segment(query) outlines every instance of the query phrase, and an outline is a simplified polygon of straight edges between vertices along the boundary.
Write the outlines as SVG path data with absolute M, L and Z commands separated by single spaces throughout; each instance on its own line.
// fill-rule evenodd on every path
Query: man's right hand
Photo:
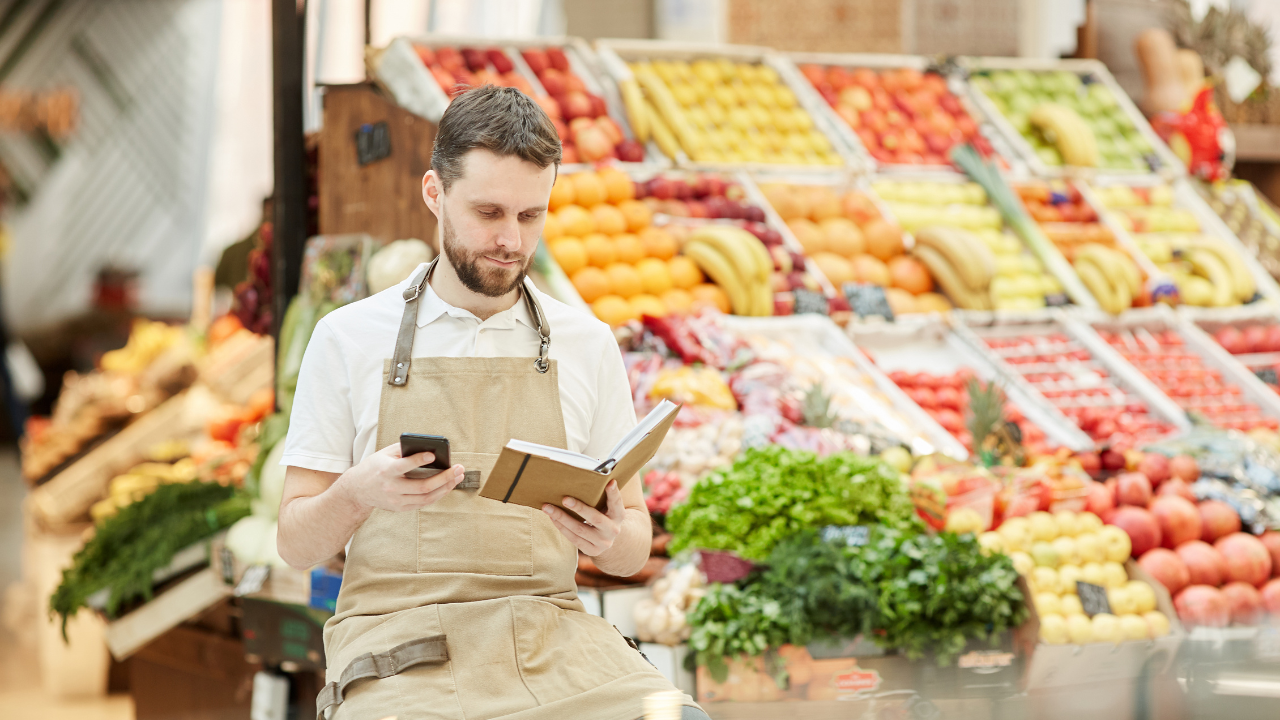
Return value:
M 463 465 L 456 465 L 429 478 L 423 479 L 405 478 L 406 473 L 435 461 L 434 453 L 425 452 L 402 458 L 400 446 L 397 442 L 369 456 L 341 476 L 337 483 L 343 493 L 353 502 L 363 508 L 397 512 L 415 510 L 431 505 L 457 486 L 465 478 Z

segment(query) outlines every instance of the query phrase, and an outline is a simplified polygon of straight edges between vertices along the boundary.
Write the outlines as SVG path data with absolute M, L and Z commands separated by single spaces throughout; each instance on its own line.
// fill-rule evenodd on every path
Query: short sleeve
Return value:
M 604 458 L 617 442 L 637 424 L 629 383 L 620 349 L 610 333 L 607 342 L 603 343 L 602 356 L 597 383 L 597 404 L 593 416 L 589 440 L 583 453 L 591 457 Z
M 341 340 L 324 319 L 316 327 L 308 344 L 302 361 L 281 464 L 325 472 L 341 473 L 352 467 L 352 452 L 355 428 L 350 379 Z

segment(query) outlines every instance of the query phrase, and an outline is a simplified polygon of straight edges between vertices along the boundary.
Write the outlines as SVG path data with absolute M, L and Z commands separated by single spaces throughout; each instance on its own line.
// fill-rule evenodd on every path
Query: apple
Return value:
M 1151 638 L 1162 637 L 1169 634 L 1170 630 L 1170 624 L 1168 618 L 1162 613 L 1158 611 L 1152 611 L 1143 614 L 1143 618 L 1147 622 Z
M 1081 533 L 1079 518 L 1075 512 L 1067 510 L 1063 510 L 1053 514 L 1054 519 L 1060 535 L 1067 537 L 1075 537 Z
M 1110 512 L 1115 508 L 1116 502 L 1114 494 L 1111 488 L 1102 482 L 1093 482 L 1087 487 L 1086 506 L 1088 511 L 1096 515 L 1100 516 Z
M 551 67 L 547 55 L 543 50 L 535 48 L 530 48 L 522 51 L 522 55 L 525 61 L 530 67 L 536 75 L 540 76 Z
M 1026 518 L 1014 517 L 1005 520 L 997 530 L 1003 537 L 1007 549 L 1011 551 L 1029 550 L 1034 541 L 1029 522 Z
M 1061 606 L 1059 597 L 1056 593 L 1046 592 L 1039 592 L 1034 597 L 1034 603 L 1037 613 L 1042 615 L 1047 614 L 1060 614 L 1061 610 Z
M 984 553 L 988 555 L 1002 553 L 1004 552 L 1004 546 L 1002 538 L 997 532 L 991 531 L 981 532 L 977 537 L 977 540 Z
M 1024 576 L 1029 576 L 1033 571 L 1036 566 L 1030 555 L 1025 552 L 1020 551 L 1016 551 L 1009 554 L 1016 572 Z
M 1077 614 L 1066 617 L 1068 637 L 1072 644 L 1081 645 L 1088 644 L 1096 641 L 1091 620 L 1086 616 L 1082 614 Z
M 1223 583 L 1226 562 L 1219 551 L 1204 541 L 1190 541 L 1176 548 L 1175 552 L 1187 567 L 1190 585 L 1209 585 L 1215 587 Z
M 1171 477 L 1170 464 L 1168 458 L 1159 453 L 1151 452 L 1145 454 L 1137 466 L 1137 471 L 1147 476 L 1153 486 L 1157 487 Z
M 1132 554 L 1139 557 L 1147 551 L 1161 545 L 1161 534 L 1159 525 L 1154 516 L 1148 511 L 1139 507 L 1123 506 L 1117 509 L 1110 519 L 1110 525 L 1122 529 L 1127 535 L 1131 543 Z M 1107 553 L 1108 559 L 1119 561 L 1123 560 L 1112 552 L 1113 545 L 1106 542 L 1104 537 L 1104 544 L 1108 549 Z M 1106 527 L 1102 532 L 1107 532 Z
M 1078 596 L 1073 594 L 1063 594 L 1060 599 L 1060 603 L 1063 617 L 1069 617 L 1073 615 L 1081 615 L 1084 613 L 1083 606 Z
M 1101 538 L 1097 532 L 1088 532 L 1081 534 L 1075 538 L 1076 554 L 1080 562 L 1101 562 L 1106 559 L 1106 555 Z
M 1102 587 L 1106 587 L 1106 574 L 1101 563 L 1090 562 L 1084 564 L 1081 568 L 1080 581 Z
M 595 118 L 596 125 L 602 129 L 608 137 L 611 143 L 615 146 L 624 141 L 625 137 L 621 129 L 613 119 L 606 115 Z
M 1200 472 L 1197 461 L 1192 457 L 1188 455 L 1177 455 L 1170 462 L 1170 471 L 1172 476 L 1179 478 L 1188 483 L 1193 483 L 1200 478 Z
M 1252 353 L 1265 352 L 1268 344 L 1268 331 L 1265 327 L 1258 325 L 1253 325 L 1246 328 L 1243 333 L 1243 339 L 1247 349 L 1246 352 Z
M 1078 590 L 1076 584 L 1083 576 L 1083 571 L 1081 567 L 1073 564 L 1063 564 L 1058 569 L 1059 591 L 1064 594 L 1076 594 Z
M 1113 613 L 1120 615 L 1136 613 L 1137 607 L 1137 602 L 1130 594 L 1126 587 L 1121 586 L 1119 587 L 1108 587 L 1106 592 L 1109 606 Z
M 1107 561 L 1102 564 L 1105 587 L 1123 587 L 1128 581 L 1128 576 L 1123 566 L 1118 562 Z
M 552 68 L 556 69 L 562 72 L 569 72 L 570 68 L 570 64 L 563 50 L 557 47 L 548 47 L 545 52 Z
M 1041 614 L 1039 631 L 1040 639 L 1047 644 L 1067 644 L 1069 640 L 1069 634 L 1065 618 L 1059 614 Z
M 1038 592 L 1046 592 L 1059 593 L 1060 591 L 1058 575 L 1054 569 L 1049 567 L 1039 566 L 1033 569 L 1029 579 L 1029 583 L 1033 591 Z
M 1157 599 L 1153 588 L 1145 582 L 1138 580 L 1133 580 L 1126 583 L 1126 588 L 1136 604 L 1138 609 L 1136 611 L 1139 615 L 1155 609 L 1157 605 Z
M 1174 605 L 1180 620 L 1188 626 L 1225 627 L 1230 623 L 1230 607 L 1228 601 L 1218 589 L 1205 585 L 1191 585 L 1174 597 Z
M 1197 499 L 1187 483 L 1179 478 L 1172 478 L 1161 484 L 1157 492 L 1157 496 L 1175 496 L 1183 498 L 1192 503 L 1197 503 Z M 1200 525 L 1203 527 L 1203 520 Z
M 1151 503 L 1150 509 L 1160 526 L 1163 547 L 1172 549 L 1187 541 L 1200 539 L 1202 531 L 1202 520 L 1196 505 L 1184 498 L 1172 495 L 1164 495 L 1155 498 Z
M 1270 352 L 1276 352 L 1280 351 L 1280 324 L 1275 324 L 1268 327 L 1267 335 L 1266 350 Z
M 1077 514 L 1077 519 L 1079 523 L 1079 533 L 1095 532 L 1101 529 L 1104 525 L 1099 515 L 1088 511 Z
M 1107 613 L 1099 613 L 1092 617 L 1091 622 L 1094 642 L 1102 642 L 1119 643 L 1123 638 L 1121 631 L 1119 620 L 1115 615 Z
M 1140 566 L 1167 589 L 1171 595 L 1175 594 L 1185 587 L 1190 584 L 1190 573 L 1185 563 L 1179 555 L 1170 549 L 1162 548 L 1154 548 L 1141 556 L 1138 561 Z
M 1052 547 L 1057 553 L 1060 564 L 1064 563 L 1069 564 L 1078 564 L 1081 560 L 1079 555 L 1076 541 L 1072 538 L 1063 536 L 1053 540 Z
M 1230 582 L 1245 582 L 1259 588 L 1271 577 L 1272 565 L 1271 556 L 1266 546 L 1254 536 L 1243 532 L 1237 532 L 1218 539 L 1214 544 L 1214 548 L 1220 552 L 1225 561 L 1225 579 Z
M 1122 470 L 1125 466 L 1125 459 L 1123 454 L 1113 449 L 1107 449 L 1100 455 L 1102 468 L 1106 470 Z
M 1207 500 L 1200 503 L 1198 508 L 1202 521 L 1202 529 L 1201 540 L 1211 543 L 1220 538 L 1241 531 L 1241 520 L 1236 510 L 1223 501 L 1215 500 Z
M 1241 354 L 1249 351 L 1245 342 L 1244 334 L 1239 330 L 1232 326 L 1225 326 L 1213 335 L 1219 344 L 1231 354 Z
M 1057 568 L 1061 560 L 1058 552 L 1054 545 L 1046 542 L 1035 542 L 1031 549 L 1031 556 L 1039 567 Z
M 581 117 L 593 117 L 593 106 L 591 100 L 585 93 L 574 91 L 563 94 L 564 100 L 561 104 L 564 117 L 570 120 Z
M 1083 452 L 1076 455 L 1075 458 L 1086 473 L 1095 474 L 1099 473 L 1101 469 L 1101 461 L 1099 455 L 1094 452 Z
M 1276 578 L 1265 584 L 1261 590 L 1261 595 L 1266 612 L 1274 616 L 1280 617 L 1280 578 Z
M 1235 581 L 1228 583 L 1221 588 L 1221 592 L 1226 599 L 1230 608 L 1231 622 L 1235 624 L 1251 626 L 1259 623 L 1264 613 L 1264 604 L 1262 596 L 1257 588 L 1245 582 Z
M 617 144 L 616 151 L 619 159 L 624 162 L 629 162 L 638 163 L 644 161 L 645 153 L 644 147 L 637 141 L 633 139 L 625 139 Z
M 1268 550 L 1272 559 L 1272 576 L 1280 576 L 1280 531 L 1266 531 L 1259 539 Z
M 1117 498 L 1120 505 L 1127 505 L 1145 507 L 1151 502 L 1152 494 L 1152 488 L 1150 480 L 1143 474 L 1138 472 L 1128 472 L 1120 474 L 1117 478 Z
M 1145 619 L 1137 614 L 1122 614 L 1119 618 L 1120 628 L 1122 637 L 1124 641 L 1143 640 L 1148 639 L 1150 631 L 1148 624 Z

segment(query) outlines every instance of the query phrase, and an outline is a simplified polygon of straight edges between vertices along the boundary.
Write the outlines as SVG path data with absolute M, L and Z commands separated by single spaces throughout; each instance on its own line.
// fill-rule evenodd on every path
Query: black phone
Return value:
M 409 433 L 403 433 L 400 437 L 400 442 L 402 457 L 406 457 L 423 452 L 432 452 L 436 456 L 434 461 L 406 474 L 407 477 L 420 479 L 430 477 L 451 467 L 449 440 L 443 436 Z

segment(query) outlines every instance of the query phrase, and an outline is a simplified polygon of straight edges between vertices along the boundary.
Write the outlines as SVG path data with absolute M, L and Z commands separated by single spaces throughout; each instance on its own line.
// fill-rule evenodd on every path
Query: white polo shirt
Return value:
M 282 464 L 339 474 L 381 448 L 375 447 L 385 359 L 392 356 L 404 306 L 403 291 L 408 285 L 407 279 L 396 286 L 328 314 L 315 328 L 302 362 Z M 619 347 L 607 325 L 583 311 L 568 306 L 536 290 L 551 331 L 550 359 L 556 360 L 568 450 L 602 458 L 636 422 L 630 390 Z M 420 301 L 412 357 L 537 357 L 539 338 L 523 297 L 511 308 L 482 321 L 468 311 L 446 304 L 428 284 Z

